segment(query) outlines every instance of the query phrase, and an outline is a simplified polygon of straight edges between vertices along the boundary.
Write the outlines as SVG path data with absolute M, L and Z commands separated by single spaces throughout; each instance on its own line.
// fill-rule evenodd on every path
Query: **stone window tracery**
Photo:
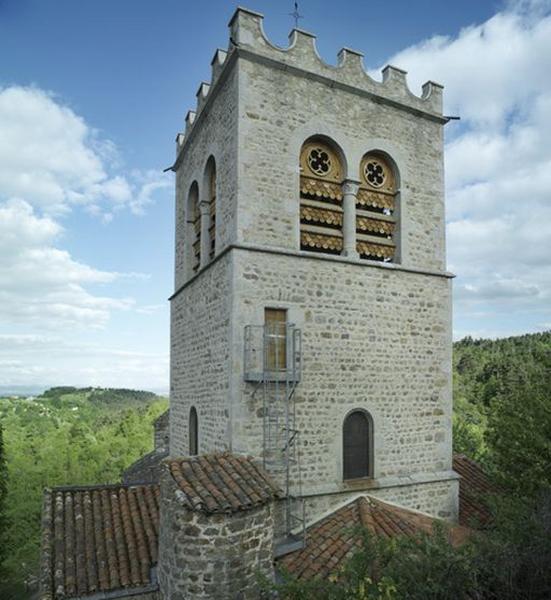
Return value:
M 377 153 L 368 153 L 363 158 L 360 165 L 360 183 L 356 200 L 356 248 L 360 258 L 390 262 L 395 259 L 396 251 L 396 243 L 395 236 L 397 225 L 397 215 L 396 211 L 397 189 L 395 173 L 389 161 L 384 155 Z
M 343 172 L 341 162 L 337 154 L 329 144 L 321 140 L 315 139 L 306 142 L 302 148 L 300 158 L 300 246 L 302 250 L 334 254 L 340 254 L 343 248 L 342 225 L 343 221 L 342 194 L 341 186 L 343 178 Z

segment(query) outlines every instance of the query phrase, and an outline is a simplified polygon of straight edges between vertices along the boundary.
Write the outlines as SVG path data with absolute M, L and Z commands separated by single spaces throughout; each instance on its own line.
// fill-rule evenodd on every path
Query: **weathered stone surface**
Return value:
M 379 498 L 452 520 L 457 519 L 457 481 L 452 469 L 451 420 L 451 279 L 445 268 L 445 238 L 441 86 L 429 82 L 418 99 L 407 88 L 402 70 L 386 67 L 381 84 L 366 76 L 357 53 L 343 49 L 337 68 L 323 64 L 313 49 L 313 37 L 296 31 L 289 50 L 276 49 L 263 36 L 260 16 L 240 9 L 230 24 L 233 41 L 227 56 L 215 56 L 211 85 L 201 87 L 196 115 L 191 114 L 176 164 L 176 292 L 171 301 L 171 455 L 176 456 L 189 453 L 189 413 L 193 405 L 199 416 L 199 453 L 227 450 L 262 457 L 264 405 L 258 385 L 244 381 L 244 326 L 263 324 L 265 308 L 286 309 L 288 320 L 302 330 L 302 378 L 295 394 L 301 470 L 301 490 L 309 519 L 363 490 Z M 351 250 L 339 257 L 301 251 L 299 239 L 299 157 L 302 144 L 313 135 L 331 142 L 343 159 L 343 179 L 357 182 L 362 156 L 378 150 L 392 159 L 398 184 L 395 263 L 385 264 L 358 259 Z M 223 571 L 237 566 L 225 560 L 226 536 L 245 535 L 267 518 L 280 534 L 283 511 L 281 503 L 258 515 L 259 521 L 216 523 L 178 509 L 174 499 L 167 499 L 163 526 L 170 551 L 162 579 L 174 595 L 184 585 L 172 571 L 191 560 L 185 592 L 198 599 Z M 191 265 L 193 233 L 189 189 L 197 181 L 200 201 L 207 197 L 206 164 L 212 154 L 216 163 L 216 257 L 194 274 Z M 355 482 L 342 481 L 342 426 L 348 412 L 359 409 L 369 412 L 373 421 L 373 477 Z M 242 542 L 248 553 L 256 547 L 255 535 Z M 194 536 L 193 556 L 185 557 L 178 544 L 189 547 Z M 290 483 L 298 490 L 299 472 L 293 466 Z M 202 532 L 185 538 L 184 524 Z M 354 210 L 354 199 L 347 198 L 346 211 Z M 350 239 L 353 220 L 345 214 Z
M 159 552 L 159 580 L 164 599 L 174 600 L 184 598 L 189 600 L 202 599 L 233 600 L 237 598 L 256 600 L 259 596 L 257 575 L 261 573 L 270 579 L 273 575 L 272 555 L 273 537 L 273 504 L 269 503 L 261 507 L 235 513 L 206 515 L 188 510 L 179 500 L 177 486 L 165 467 L 161 480 L 161 514 Z

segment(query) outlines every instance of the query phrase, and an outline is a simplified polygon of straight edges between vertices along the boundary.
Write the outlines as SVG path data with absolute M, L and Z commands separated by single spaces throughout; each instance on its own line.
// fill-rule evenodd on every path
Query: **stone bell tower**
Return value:
M 404 71 L 388 65 L 380 83 L 370 78 L 362 66 L 362 54 L 346 48 L 340 51 L 337 66 L 326 65 L 316 52 L 314 35 L 293 29 L 288 49 L 274 46 L 263 34 L 261 14 L 238 8 L 231 20 L 229 49 L 215 51 L 211 80 L 198 88 L 196 110 L 187 114 L 185 132 L 177 137 L 175 291 L 171 299 L 171 457 L 226 450 L 259 458 L 287 492 L 305 500 L 307 517 L 328 510 L 360 491 L 409 507 L 454 520 L 457 512 L 457 481 L 452 469 L 451 410 L 451 277 L 445 266 L 442 86 L 427 82 L 419 98 L 408 89 Z

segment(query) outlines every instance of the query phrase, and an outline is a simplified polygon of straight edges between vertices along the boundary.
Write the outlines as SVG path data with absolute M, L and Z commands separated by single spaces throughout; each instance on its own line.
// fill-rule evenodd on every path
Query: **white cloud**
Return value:
M 62 232 L 61 226 L 49 217 L 39 217 L 26 201 L 13 199 L 0 205 L 0 310 L 4 323 L 16 323 L 51 329 L 76 325 L 88 328 L 97 328 L 106 325 L 112 309 L 128 309 L 135 303 L 130 299 L 119 299 L 93 295 L 83 287 L 88 284 L 109 284 L 121 276 L 117 273 L 99 270 L 73 259 L 68 252 L 56 248 L 53 244 Z
M 548 314 L 551 295 L 551 2 L 541 1 L 511 2 L 500 12 L 484 23 L 465 28 L 455 37 L 434 37 L 399 53 L 388 61 L 409 71 L 409 81 L 413 90 L 428 78 L 445 84 L 445 113 L 461 115 L 461 124 L 448 124 L 446 154 L 449 267 L 457 273 L 455 314 L 462 331 L 468 333 L 468 324 L 480 331 L 479 317 L 475 314 L 482 308 L 491 306 L 492 310 L 485 318 L 485 332 L 518 333 L 519 329 L 541 329 L 542 315 Z
M 151 192 L 171 185 L 170 177 L 160 172 L 149 171 L 145 173 L 135 171 L 127 175 L 112 172 L 119 164 L 116 148 L 110 140 L 104 139 L 70 108 L 62 104 L 56 97 L 40 89 L 12 86 L 0 90 L 0 200 L 15 197 L 23 198 L 31 205 L 51 215 L 61 215 L 78 205 L 91 206 L 90 213 L 102 217 L 106 223 L 112 219 L 113 211 L 127 207 L 134 212 L 136 206 L 142 207 L 151 201 Z
M 120 387 L 166 391 L 168 387 L 168 358 L 166 354 L 150 352 L 133 352 L 91 343 L 71 341 L 66 337 L 51 335 L 0 334 L 0 387 L 14 387 L 24 384 L 28 387 L 36 387 L 62 385 Z
M 0 385 L 56 385 L 67 383 L 82 385 L 118 385 L 166 388 L 168 377 L 166 356 L 110 349 L 119 330 L 112 318 L 114 313 L 154 315 L 159 307 L 152 305 L 140 306 L 134 299 L 113 294 L 113 285 L 127 279 L 148 280 L 148 275 L 102 270 L 77 259 L 61 246 L 64 233 L 62 218 L 71 211 L 81 210 L 107 224 L 122 210 L 142 215 L 155 198 L 157 192 L 172 185 L 170 176 L 152 170 L 123 172 L 116 147 L 110 140 L 102 137 L 81 117 L 52 94 L 39 89 L 13 86 L 0 89 L 0 260 Z M 108 343 L 96 344 L 78 341 L 89 338 L 98 339 L 100 335 Z

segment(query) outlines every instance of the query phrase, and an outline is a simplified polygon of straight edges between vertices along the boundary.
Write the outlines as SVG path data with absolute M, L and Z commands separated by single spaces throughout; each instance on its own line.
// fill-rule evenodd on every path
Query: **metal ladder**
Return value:
M 245 366 L 246 378 L 257 380 L 256 392 L 261 387 L 263 395 L 263 466 L 269 472 L 283 478 L 285 495 L 285 530 L 287 551 L 303 546 L 305 525 L 300 463 L 300 433 L 296 426 L 295 391 L 300 380 L 302 352 L 301 345 L 301 331 L 292 324 L 273 323 L 260 326 L 245 326 Z M 261 342 L 261 356 L 258 347 Z

